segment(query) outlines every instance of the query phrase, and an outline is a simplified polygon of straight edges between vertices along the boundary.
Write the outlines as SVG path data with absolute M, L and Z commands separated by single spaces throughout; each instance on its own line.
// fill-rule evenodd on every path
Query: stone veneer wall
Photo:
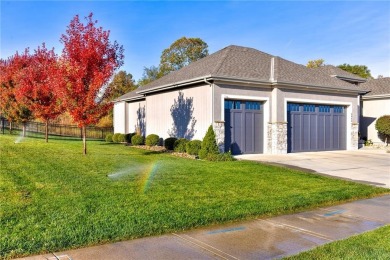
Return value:
M 223 121 L 215 121 L 213 125 L 213 127 L 216 137 L 216 141 L 220 152 L 223 153 L 225 149 L 225 143 L 224 145 L 225 137 L 225 122 Z
M 271 154 L 286 154 L 287 152 L 287 122 L 275 122 L 273 123 L 268 123 L 268 153 Z
M 359 134 L 359 124 L 357 123 L 352 123 L 351 128 L 351 145 L 350 149 L 353 150 L 358 150 Z

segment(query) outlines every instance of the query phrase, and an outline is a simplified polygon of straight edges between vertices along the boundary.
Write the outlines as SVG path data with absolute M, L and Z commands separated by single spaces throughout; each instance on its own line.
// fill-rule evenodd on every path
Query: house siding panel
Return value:
M 147 121 L 145 117 L 144 117 L 146 110 L 146 101 L 139 101 L 137 102 L 133 102 L 127 103 L 127 115 L 126 120 L 127 118 L 126 129 L 126 133 L 133 133 L 137 131 L 137 127 L 140 127 L 141 133 L 143 128 L 145 128 Z
M 125 123 L 126 117 L 126 103 L 124 102 L 118 102 L 114 104 L 113 112 L 114 116 L 113 120 L 114 124 L 114 133 L 125 133 L 126 129 L 125 130 L 126 121 Z
M 377 130 L 375 128 L 376 119 L 384 115 L 390 115 L 390 97 L 386 97 L 388 98 L 368 100 L 363 100 L 363 106 L 361 118 L 361 124 L 360 126 L 361 136 L 372 140 L 374 144 L 384 145 L 384 141 L 381 140 L 378 136 Z
M 146 99 L 146 117 L 149 123 L 147 124 L 146 135 L 152 134 L 156 134 L 165 139 L 166 138 L 171 136 L 180 137 L 185 137 L 188 139 L 203 139 L 208 127 L 212 124 L 212 98 L 211 88 L 208 84 L 194 87 L 148 95 Z M 192 112 L 193 120 L 188 116 Z

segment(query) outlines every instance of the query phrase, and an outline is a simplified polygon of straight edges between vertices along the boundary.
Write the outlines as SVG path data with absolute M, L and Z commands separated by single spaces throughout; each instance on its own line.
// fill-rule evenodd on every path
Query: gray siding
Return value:
M 127 113 L 126 114 L 126 133 L 132 133 L 137 131 L 137 127 L 139 128 L 142 134 L 146 134 L 146 122 L 147 124 L 146 115 L 146 101 L 138 101 L 134 102 L 131 102 L 126 104 L 127 108 L 126 109 Z
M 210 85 L 202 85 L 195 87 L 187 88 L 179 90 L 175 90 L 149 95 L 146 99 L 146 116 L 148 123 L 147 122 L 146 134 L 156 134 L 165 139 L 170 136 L 180 137 L 184 137 L 188 139 L 203 139 L 208 127 L 212 124 L 211 114 L 212 108 L 212 93 Z

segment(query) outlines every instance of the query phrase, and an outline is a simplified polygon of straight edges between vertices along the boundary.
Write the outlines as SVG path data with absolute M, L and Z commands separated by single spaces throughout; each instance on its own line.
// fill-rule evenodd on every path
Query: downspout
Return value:
M 212 102 L 211 107 L 212 105 L 212 120 L 211 124 L 215 123 L 214 122 L 214 84 L 206 80 L 208 79 L 204 78 L 204 82 L 209 85 L 212 89 Z

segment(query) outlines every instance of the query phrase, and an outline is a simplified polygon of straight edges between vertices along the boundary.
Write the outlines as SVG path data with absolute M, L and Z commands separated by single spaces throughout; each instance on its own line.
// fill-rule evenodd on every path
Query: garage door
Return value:
M 342 150 L 346 149 L 346 108 L 342 106 L 332 105 L 303 104 L 297 103 L 287 103 L 287 110 L 288 132 L 288 152 L 302 152 L 317 151 L 338 150 Z
M 261 153 L 263 152 L 263 107 L 261 103 L 257 101 L 229 100 L 225 100 L 225 151 L 231 150 L 232 154 L 238 154 Z

